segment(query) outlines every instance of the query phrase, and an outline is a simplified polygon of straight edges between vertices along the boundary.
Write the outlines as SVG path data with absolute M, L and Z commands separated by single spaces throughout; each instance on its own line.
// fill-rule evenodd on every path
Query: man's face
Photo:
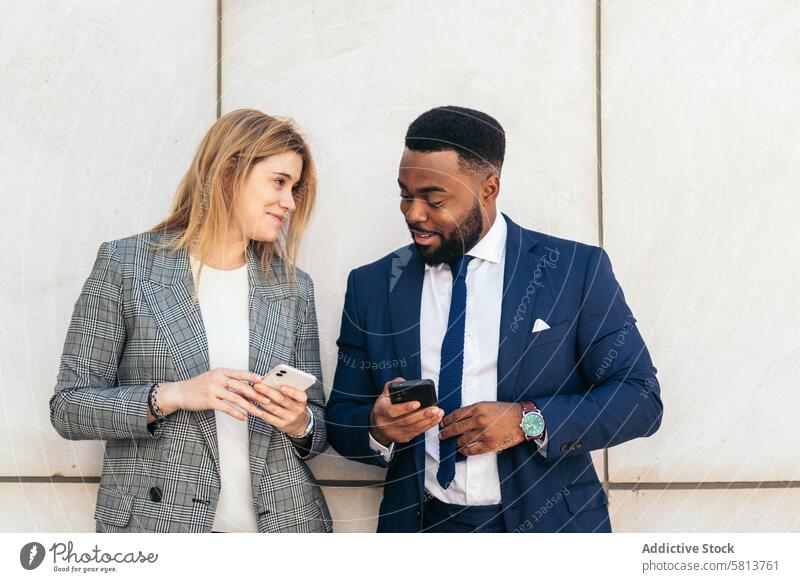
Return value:
M 401 160 L 398 179 L 401 199 L 400 207 L 421 257 L 429 265 L 452 262 L 467 252 L 481 237 L 484 222 L 479 201 L 479 194 L 484 182 L 483 175 L 464 172 L 459 166 L 457 153 L 452 150 L 425 153 L 413 151 L 406 148 Z

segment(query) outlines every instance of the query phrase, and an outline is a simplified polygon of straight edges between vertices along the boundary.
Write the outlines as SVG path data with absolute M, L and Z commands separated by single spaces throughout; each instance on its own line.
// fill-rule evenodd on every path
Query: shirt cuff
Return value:
M 390 461 L 393 455 L 395 446 L 394 442 L 391 443 L 389 447 L 384 446 L 375 439 L 368 430 L 370 448 L 374 451 L 380 454 L 386 462 Z
M 546 428 L 543 436 L 540 438 L 534 439 L 534 443 L 538 446 L 538 452 L 545 458 L 547 458 L 547 433 Z

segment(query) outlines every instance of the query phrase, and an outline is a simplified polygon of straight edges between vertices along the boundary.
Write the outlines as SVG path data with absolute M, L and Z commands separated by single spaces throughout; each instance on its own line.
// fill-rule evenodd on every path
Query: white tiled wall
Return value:
M 686 532 L 701 533 L 724 532 L 767 532 L 780 533 L 800 531 L 800 488 L 731 489 L 721 489 L 696 490 L 644 490 L 635 491 L 611 490 L 609 508 L 613 531 L 638 533 L 655 532 Z
M 796 186 L 800 180 L 800 76 L 796 75 L 800 50 L 800 6 L 795 2 L 760 2 L 718 0 L 707 2 L 639 2 L 635 0 L 604 0 L 602 71 L 603 198 L 605 242 L 655 358 L 664 392 L 665 414 L 661 429 L 652 439 L 627 443 L 609 451 L 611 481 L 731 481 L 800 480 L 800 441 L 796 429 L 800 313 L 800 233 L 797 228 L 800 204 Z

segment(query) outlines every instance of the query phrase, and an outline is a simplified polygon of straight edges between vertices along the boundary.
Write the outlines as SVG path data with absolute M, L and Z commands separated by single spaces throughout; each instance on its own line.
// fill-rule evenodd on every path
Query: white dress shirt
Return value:
M 465 254 L 475 257 L 469 262 L 466 278 L 467 292 L 461 399 L 463 407 L 477 402 L 497 400 L 497 367 L 507 226 L 504 217 L 498 212 L 495 220 L 485 236 Z M 501 503 L 500 483 L 497 468 L 497 452 L 467 456 L 466 461 L 456 462 L 455 478 L 446 490 L 441 487 L 436 479 L 439 463 L 439 428 L 437 424 L 425 433 L 425 488 L 433 496 L 447 503 L 462 505 L 488 505 Z M 442 341 L 447 327 L 452 290 L 452 275 L 447 265 L 442 264 L 435 266 L 425 265 L 420 316 L 421 377 L 431 379 L 438 385 Z M 388 462 L 393 457 L 395 444 L 385 447 L 370 435 L 370 446 Z M 542 456 L 546 451 L 546 433 L 543 439 L 535 441 Z
M 247 263 L 239 268 L 231 270 L 218 270 L 204 264 L 198 287 L 198 297 L 202 319 L 207 338 L 210 369 L 221 367 L 247 371 L 249 367 L 249 285 Z M 252 494 L 252 484 L 249 460 L 249 436 L 247 420 L 241 421 L 225 413 L 215 410 L 221 478 L 220 495 L 212 526 L 212 531 L 258 533 L 258 529 Z M 196 282 L 199 262 L 191 256 L 193 273 Z M 248 413 L 234 404 L 238 410 Z

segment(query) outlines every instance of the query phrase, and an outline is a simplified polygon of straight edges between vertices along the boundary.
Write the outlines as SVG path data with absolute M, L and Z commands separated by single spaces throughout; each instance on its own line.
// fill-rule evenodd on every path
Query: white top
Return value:
M 467 292 L 461 399 L 463 407 L 477 402 L 497 400 L 497 366 L 507 228 L 505 218 L 499 213 L 486 235 L 466 254 L 475 257 L 468 265 L 466 280 Z M 447 503 L 462 505 L 488 505 L 502 503 L 496 452 L 467 456 L 465 461 L 456 463 L 455 479 L 446 490 L 441 487 L 436 478 L 439 462 L 439 428 L 437 424 L 425 433 L 425 489 L 435 497 Z M 441 356 L 441 346 L 447 326 L 452 290 L 452 275 L 448 265 L 426 266 L 423 283 L 420 318 L 421 376 L 435 381 L 437 389 Z M 384 447 L 370 436 L 370 446 L 388 461 L 393 454 L 394 446 Z M 546 453 L 546 440 L 538 441 L 540 455 Z
M 198 286 L 198 298 L 207 340 L 210 369 L 221 367 L 242 370 L 249 370 L 249 287 L 247 263 L 234 270 L 220 270 L 204 265 Z M 252 495 L 252 481 L 249 460 L 249 434 L 246 420 L 242 422 L 223 412 L 215 410 L 221 478 L 221 488 L 218 506 L 215 513 L 212 530 L 228 532 L 258 532 L 257 522 Z M 196 282 L 200 262 L 190 255 L 193 273 Z

